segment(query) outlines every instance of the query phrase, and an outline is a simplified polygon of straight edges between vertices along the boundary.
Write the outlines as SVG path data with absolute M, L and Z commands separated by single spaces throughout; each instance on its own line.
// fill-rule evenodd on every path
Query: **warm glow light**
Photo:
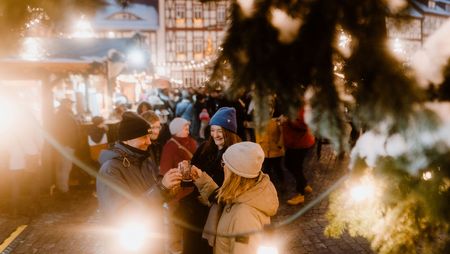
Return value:
M 347 48 L 350 42 L 350 40 L 349 36 L 348 36 L 343 32 L 342 31 L 339 37 L 339 44 L 338 42 L 339 47 L 346 48 Z
M 28 60 L 38 60 L 44 57 L 45 55 L 45 51 L 43 48 L 39 39 L 31 37 L 27 37 L 23 42 L 22 47 L 21 58 Z
M 123 225 L 122 226 L 119 230 L 119 241 L 122 248 L 129 251 L 136 251 L 142 248 L 146 242 L 148 233 L 147 230 L 146 225 L 138 222 L 130 222 Z
M 431 171 L 427 171 L 423 173 L 422 178 L 427 181 L 428 179 L 429 181 L 432 177 L 432 173 Z
M 351 54 L 351 44 L 352 40 L 350 35 L 345 32 L 342 28 L 338 28 L 338 34 L 336 43 L 338 48 L 338 51 L 345 57 L 349 57 Z
M 279 253 L 277 248 L 273 246 L 259 246 L 257 252 L 257 254 L 277 254 Z
M 401 42 L 398 38 L 395 38 L 393 44 L 393 52 L 395 52 L 397 54 L 404 54 L 405 52 L 403 46 Z
M 352 187 L 350 191 L 352 199 L 357 202 L 359 202 L 366 199 L 374 196 L 375 192 L 375 187 L 373 182 L 369 181 L 363 181 L 357 185 Z
M 108 38 L 115 38 L 115 33 L 113 31 L 109 31 L 108 34 Z
M 89 21 L 85 20 L 84 17 L 80 17 L 82 18 L 75 24 L 74 30 L 75 30 L 72 36 L 78 38 L 90 38 L 95 36 L 94 32 Z

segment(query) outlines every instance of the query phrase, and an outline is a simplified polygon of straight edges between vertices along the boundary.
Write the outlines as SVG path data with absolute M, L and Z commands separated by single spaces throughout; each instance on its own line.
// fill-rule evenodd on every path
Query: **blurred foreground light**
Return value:
M 404 49 L 404 46 L 400 39 L 397 38 L 396 37 L 392 43 L 392 46 L 391 46 L 394 53 L 398 55 L 404 55 L 406 53 Z
M 20 55 L 22 59 L 35 61 L 44 58 L 45 54 L 45 50 L 41 44 L 41 40 L 32 37 L 28 37 L 23 40 L 21 51 Z
M 0 115 L 2 118 L 0 126 L 0 134 L 6 133 L 10 133 L 8 134 L 11 135 L 10 131 L 12 130 L 15 123 L 16 118 L 14 114 L 16 113 L 13 106 L 14 105 L 10 99 L 5 96 L 0 96 Z
M 262 245 L 258 247 L 257 254 L 277 254 L 279 253 L 277 248 L 274 246 L 264 246 Z
M 133 65 L 138 66 L 143 66 L 145 63 L 145 56 L 143 52 L 139 50 L 135 49 L 130 51 L 127 56 L 127 60 Z
M 129 251 L 138 251 L 143 247 L 147 240 L 148 234 L 149 234 L 148 229 L 145 224 L 137 222 L 129 222 L 122 225 L 119 229 L 119 241 L 120 245 L 124 250 Z
M 431 171 L 427 171 L 422 174 L 422 178 L 427 181 L 428 179 L 429 181 L 432 177 L 433 176 Z
M 354 201 L 359 202 L 371 197 L 373 197 L 375 193 L 375 187 L 373 182 L 365 181 L 366 182 L 362 182 L 357 185 L 352 187 L 350 190 L 351 196 Z

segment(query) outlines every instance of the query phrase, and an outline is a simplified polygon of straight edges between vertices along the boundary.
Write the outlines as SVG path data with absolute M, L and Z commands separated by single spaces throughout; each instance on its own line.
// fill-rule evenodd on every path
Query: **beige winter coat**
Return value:
M 233 203 L 222 207 L 216 204 L 211 208 L 205 227 L 205 231 L 212 231 L 221 234 L 231 234 L 242 233 L 262 229 L 263 226 L 270 223 L 270 217 L 276 214 L 279 204 L 276 191 L 267 174 L 261 173 L 257 182 L 254 187 L 237 197 Z M 262 237 L 262 234 L 254 234 L 247 236 L 234 238 L 220 237 L 215 238 L 210 235 L 204 234 L 204 237 L 213 245 L 215 254 L 249 254 L 256 253 Z M 201 178 L 197 179 L 195 183 L 203 197 L 208 197 L 217 186 L 205 172 Z

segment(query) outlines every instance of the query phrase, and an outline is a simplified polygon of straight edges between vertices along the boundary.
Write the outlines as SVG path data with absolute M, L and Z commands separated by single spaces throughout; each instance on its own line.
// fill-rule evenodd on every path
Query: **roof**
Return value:
M 406 13 L 410 16 L 417 18 L 423 18 L 423 15 L 414 8 L 410 6 L 408 6 L 407 10 L 406 8 Z
M 34 38 L 42 45 L 40 48 L 44 53 L 44 57 L 37 59 L 25 59 L 15 56 L 0 59 L 0 73 L 2 76 L 13 76 L 21 73 L 27 76 L 34 75 L 38 75 L 42 70 L 56 73 L 61 72 L 78 72 L 93 71 L 93 68 L 102 64 L 107 58 L 111 50 L 115 50 L 119 52 L 126 53 L 136 42 L 130 38 L 111 39 L 107 38 Z
M 130 4 L 127 8 L 123 8 L 120 6 L 110 1 L 110 4 L 105 7 L 97 12 L 92 23 L 92 27 L 96 30 L 135 30 L 139 31 L 158 30 L 158 14 L 155 7 L 143 4 Z M 110 18 L 115 14 L 119 14 L 120 13 L 128 13 L 139 18 L 136 20 L 115 20 Z
M 397 13 L 395 13 L 395 16 L 399 16 L 406 17 L 416 18 L 420 19 L 424 17 L 423 16 L 417 9 L 410 5 L 408 5 L 406 9 L 404 9 Z M 392 16 L 392 13 L 391 14 Z
M 133 46 L 134 42 L 131 38 L 74 38 L 70 39 L 64 38 L 50 38 L 48 39 L 43 39 L 42 42 L 46 51 L 47 58 L 64 58 L 78 60 L 101 60 L 106 59 L 109 51 L 113 49 L 125 53 Z
M 34 61 L 19 59 L 0 59 L 0 74 L 3 80 L 10 80 L 25 79 L 29 78 L 34 79 L 40 79 L 44 76 L 49 74 L 46 72 L 55 73 L 81 73 L 91 71 L 93 71 L 93 63 L 89 61 L 84 60 L 62 59 L 47 59 L 39 61 Z
M 442 8 L 438 5 L 436 4 L 435 8 L 429 8 L 428 5 L 416 0 L 411 0 L 411 2 L 420 12 L 429 14 L 433 14 L 450 17 L 450 12 Z M 437 2 L 446 2 L 444 3 L 450 2 L 450 1 L 439 0 L 441 1 L 435 1 Z

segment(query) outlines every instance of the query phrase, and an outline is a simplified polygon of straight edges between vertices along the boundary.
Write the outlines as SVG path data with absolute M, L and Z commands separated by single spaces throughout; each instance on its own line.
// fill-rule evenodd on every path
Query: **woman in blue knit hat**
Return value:
M 210 120 L 210 136 L 197 150 L 193 156 L 191 163 L 206 173 L 220 186 L 224 180 L 224 173 L 221 161 L 222 155 L 229 146 L 242 141 L 237 134 L 236 110 L 231 107 L 222 107 L 216 112 Z M 195 191 L 180 201 L 180 205 L 184 207 L 184 221 L 199 229 L 203 229 L 207 219 L 209 211 L 206 200 L 201 200 L 199 191 L 196 188 Z M 183 238 L 183 254 L 194 254 L 213 253 L 211 248 L 206 240 L 202 238 L 202 233 L 193 231 L 188 229 L 184 229 Z M 214 194 L 210 196 L 215 196 Z

